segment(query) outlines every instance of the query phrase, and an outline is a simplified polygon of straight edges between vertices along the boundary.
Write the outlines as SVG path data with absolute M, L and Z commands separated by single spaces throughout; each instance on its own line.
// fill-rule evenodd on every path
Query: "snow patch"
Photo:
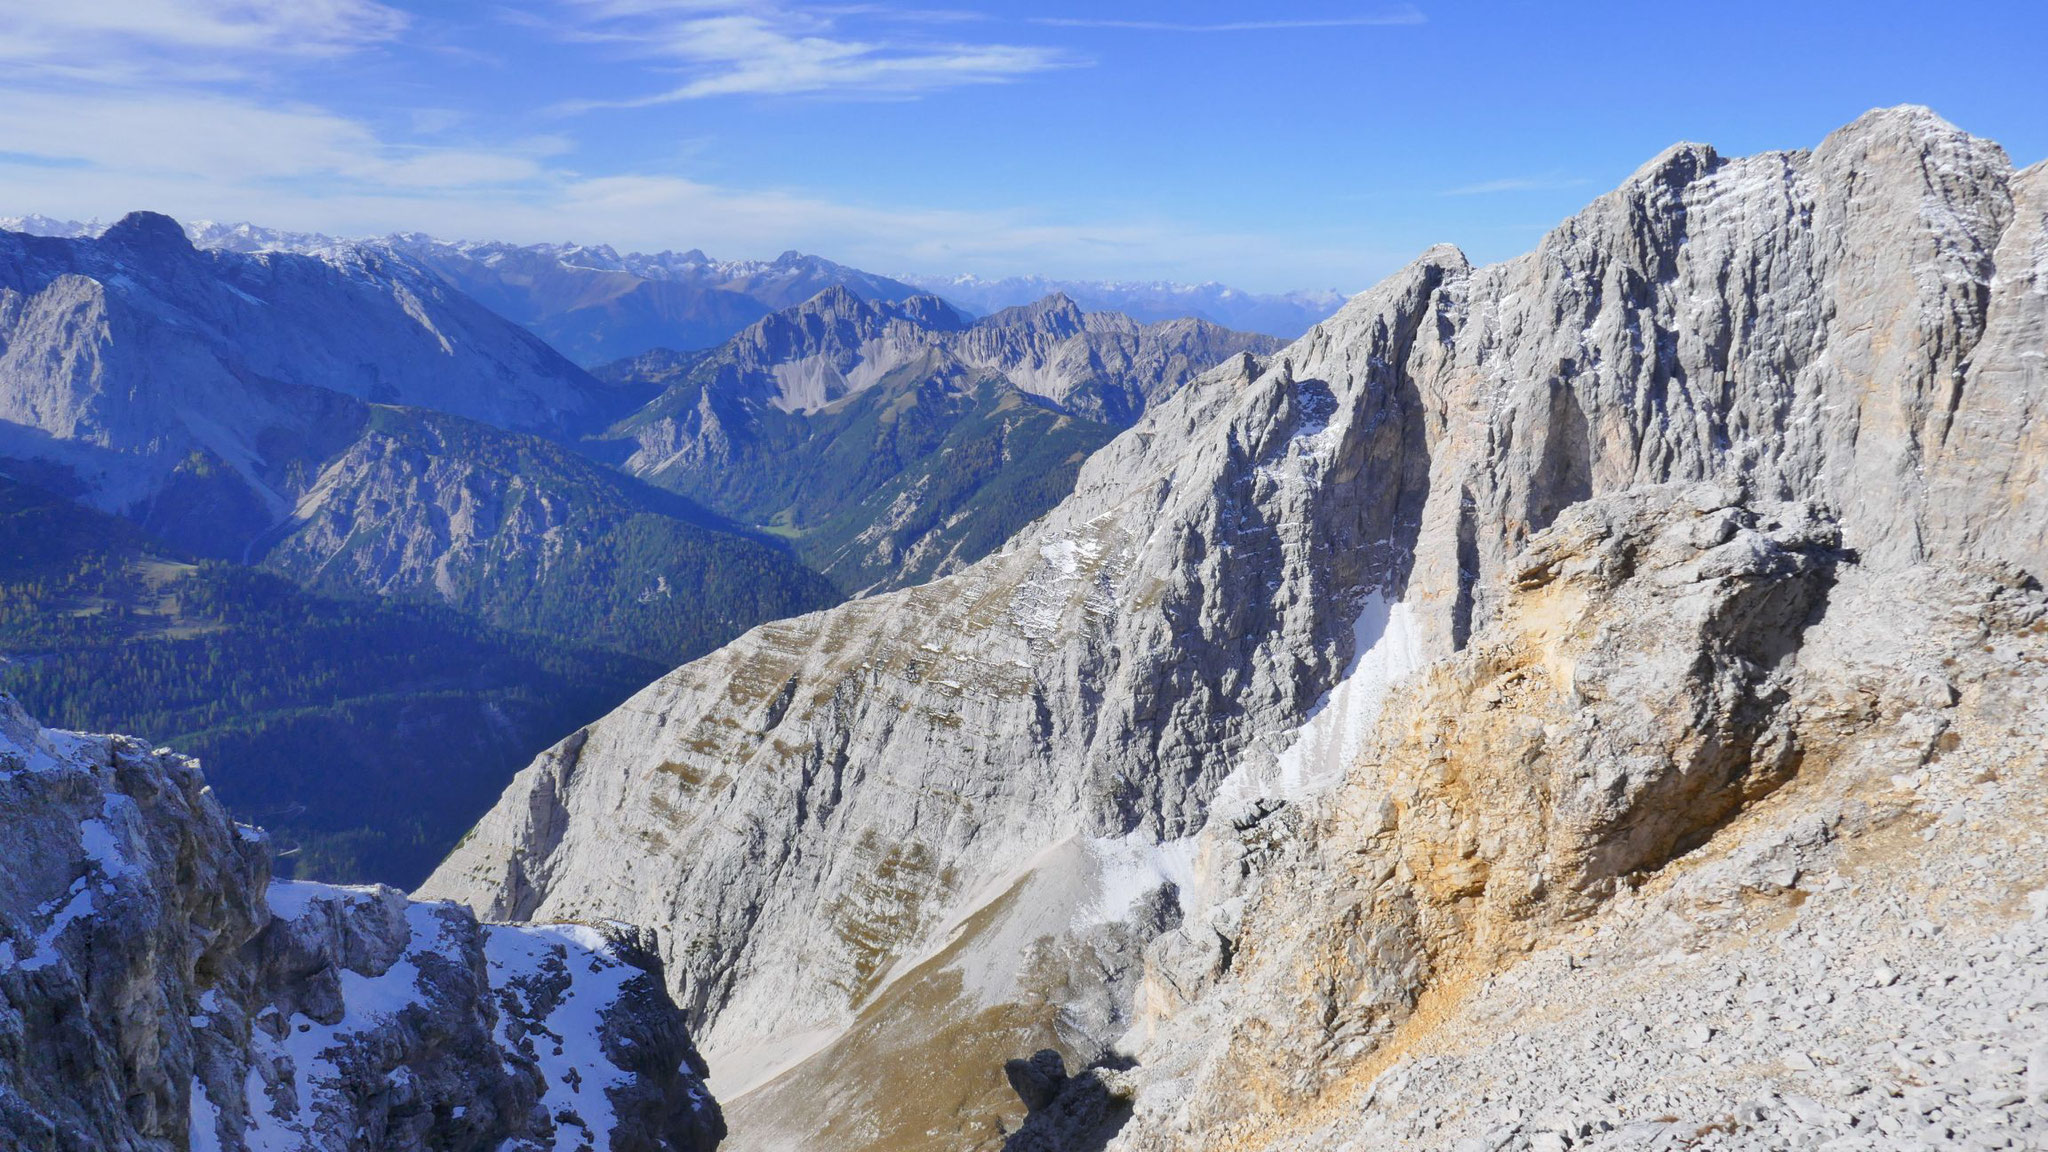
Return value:
M 1118 838 L 1096 838 L 1086 842 L 1096 865 L 1092 896 L 1082 907 L 1076 919 L 1077 925 L 1098 925 L 1127 920 L 1137 903 L 1169 882 L 1184 894 L 1195 887 L 1197 838 L 1191 836 L 1161 843 L 1152 841 L 1140 831 Z
M 59 770 L 69 767 L 84 767 L 91 747 L 104 742 L 104 738 L 57 730 L 42 728 L 7 697 L 0 697 L 0 779 L 18 772 L 39 773 Z
M 116 833 L 110 825 L 130 826 L 136 818 L 137 808 L 132 798 L 116 793 L 108 793 L 104 802 L 101 817 L 84 820 L 80 825 L 81 846 L 86 858 L 96 865 L 108 881 L 139 875 L 142 870 L 129 858 L 126 848 L 126 838 Z
M 601 1037 L 604 1014 L 621 998 L 626 984 L 642 972 L 619 957 L 599 931 L 583 924 L 493 925 L 486 928 L 485 953 L 493 989 L 503 997 L 515 998 L 524 1010 L 517 1013 L 537 1039 L 532 1049 L 547 1082 L 541 1102 L 551 1114 L 574 1113 L 584 1124 L 561 1123 L 555 1129 L 555 1148 L 567 1152 L 596 1139 L 602 1147 L 616 1122 L 607 1090 L 624 1085 L 630 1078 L 605 1056 Z M 545 1011 L 536 993 L 567 973 L 571 983 Z M 506 1029 L 513 1013 L 501 1012 L 497 1040 L 507 1050 L 517 1048 Z
M 268 906 L 273 916 L 279 919 L 294 921 L 301 919 L 316 902 L 347 899 L 351 896 L 377 898 L 380 890 L 374 886 L 350 886 L 301 881 L 275 880 L 270 883 L 266 893 Z
M 198 1077 L 194 1076 L 191 1081 L 189 1092 L 190 1099 L 189 1142 L 190 1152 L 222 1152 L 223 1146 L 219 1136 L 220 1112 L 208 1096 L 205 1088 Z
M 52 919 L 37 939 L 35 952 L 19 963 L 19 968 L 25 971 L 39 970 L 47 967 L 59 958 L 56 943 L 73 922 L 93 915 L 96 909 L 93 890 L 85 877 L 79 877 L 70 888 L 68 901 L 55 911 Z M 44 910 L 46 914 L 56 905 L 53 900 Z
M 1389 601 L 1377 590 L 1367 596 L 1353 625 L 1354 656 L 1342 679 L 1313 707 L 1280 754 L 1267 766 L 1250 760 L 1234 769 L 1219 787 L 1211 812 L 1234 814 L 1264 799 L 1294 802 L 1315 794 L 1340 777 L 1362 752 L 1389 688 L 1424 663 L 1421 639 L 1409 604 Z

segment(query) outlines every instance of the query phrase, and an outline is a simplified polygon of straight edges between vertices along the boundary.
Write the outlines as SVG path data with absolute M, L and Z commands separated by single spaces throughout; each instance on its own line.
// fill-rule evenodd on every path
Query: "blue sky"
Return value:
M 452 237 L 605 242 L 638 249 L 700 247 L 717 256 L 769 256 L 793 246 L 880 271 L 1221 280 L 1257 290 L 1365 287 L 1435 241 L 1456 242 L 1478 261 L 1507 258 L 1673 141 L 1704 140 L 1730 153 L 1808 146 L 1871 106 L 1922 102 L 2030 164 L 2048 156 L 2048 21 L 2040 3 L 1467 3 L 1274 0 L 1258 3 L 935 0 L 929 5 L 783 0 L 388 0 L 0 0 L 0 213 L 111 217 L 131 208 L 354 234 L 416 229 Z

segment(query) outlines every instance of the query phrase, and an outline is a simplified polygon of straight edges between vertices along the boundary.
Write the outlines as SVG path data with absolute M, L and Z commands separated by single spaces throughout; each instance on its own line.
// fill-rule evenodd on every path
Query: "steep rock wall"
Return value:
M 1736 502 L 1811 500 L 1834 511 L 1842 546 L 1879 574 L 1935 559 L 2048 567 L 2042 365 L 2045 168 L 2015 173 L 2000 150 L 1914 108 L 1866 115 L 1813 150 L 1727 159 L 1700 145 L 1672 148 L 1516 260 L 1480 270 L 1437 248 L 1274 357 L 1270 369 L 1240 362 L 1199 380 L 1090 460 L 1072 498 L 1002 553 L 949 580 L 763 628 L 668 677 L 536 762 L 423 890 L 498 915 L 614 915 L 658 925 L 678 995 L 701 1017 L 714 1066 L 778 1070 L 858 1024 L 879 995 L 941 954 L 962 975 L 1000 974 L 987 1002 L 1041 1003 L 1057 1032 L 1061 995 L 1033 986 L 983 919 L 1057 845 L 1074 843 L 1087 861 L 1058 892 L 1036 897 L 1038 935 L 1079 951 L 1098 915 L 1134 889 L 1198 883 L 1187 845 L 1228 777 L 1231 820 L 1255 815 L 1295 727 L 1385 632 L 1358 623 L 1395 619 L 1419 659 L 1449 656 L 1497 617 L 1521 549 L 1574 503 L 1655 483 L 1717 480 Z M 875 1105 L 842 1070 L 811 1064 L 784 1074 L 843 1090 L 850 1109 Z M 1066 1028 L 1068 1055 L 1092 1059 L 1087 1028 Z M 836 1140 L 852 1148 L 884 1139 L 870 1127 Z

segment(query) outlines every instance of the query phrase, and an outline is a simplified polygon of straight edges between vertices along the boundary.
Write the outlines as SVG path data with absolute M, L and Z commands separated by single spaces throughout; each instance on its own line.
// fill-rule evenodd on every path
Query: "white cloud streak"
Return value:
M 537 157 L 559 146 L 545 137 L 525 151 L 406 147 L 386 143 L 360 123 L 317 108 L 269 106 L 223 95 L 163 92 L 140 94 L 0 92 L 0 152 L 43 164 L 88 169 L 102 174 L 100 179 L 130 187 L 153 178 L 177 177 L 233 183 L 272 181 L 336 180 L 401 188 L 452 189 L 532 180 L 544 174 Z
M 1050 221 L 1022 209 L 953 210 L 853 203 L 800 190 L 711 184 L 676 175 L 580 171 L 572 138 L 555 134 L 476 144 L 460 138 L 470 118 L 459 110 L 424 105 L 387 123 L 280 96 L 307 64 L 387 45 L 403 49 L 412 27 L 404 16 L 369 0 L 77 0 L 72 9 L 0 0 L 0 212 L 111 219 L 142 207 L 189 219 L 239 220 L 350 236 L 420 229 L 453 238 L 606 242 L 629 248 L 704 247 L 724 255 L 765 256 L 794 246 L 881 270 L 922 267 L 1001 275 L 1029 272 L 1075 276 L 1262 279 L 1275 260 L 1349 286 L 1392 262 L 1384 255 L 1138 218 Z M 770 0 L 574 0 L 583 18 L 554 36 L 624 52 L 684 75 L 684 84 L 655 101 L 747 93 L 814 93 L 870 97 L 1013 79 L 1081 62 L 1039 47 L 955 42 L 969 21 L 847 9 L 797 11 Z M 920 30 L 941 26 L 946 40 L 921 39 Z
M 1068 51 L 1044 46 L 931 40 L 903 34 L 855 36 L 840 28 L 845 16 L 866 14 L 864 9 L 803 9 L 744 0 L 574 0 L 582 18 L 572 36 L 615 44 L 635 55 L 681 64 L 689 75 L 686 82 L 644 96 L 620 100 L 578 102 L 569 108 L 638 107 L 734 95 L 910 96 L 961 86 L 1012 82 L 1031 75 L 1086 63 Z M 908 23 L 948 23 L 926 19 Z
M 1254 20 L 1198 23 L 1086 17 L 1034 17 L 1028 22 L 1042 26 L 1070 28 L 1185 33 L 1221 33 L 1419 25 L 1427 22 L 1423 12 L 1411 5 L 1402 6 L 1375 14 L 1348 17 Z
M 603 242 L 641 250 L 702 247 L 722 256 L 767 256 L 793 247 L 883 271 L 919 267 L 1002 275 L 1030 272 L 1086 277 L 1263 280 L 1274 262 L 1318 272 L 1328 283 L 1354 287 L 1394 262 L 1389 254 L 1338 250 L 1324 244 L 1199 229 L 1157 219 L 1058 220 L 1007 210 L 968 211 L 850 203 L 796 190 L 736 187 L 659 174 L 584 175 L 550 163 L 540 149 L 531 155 L 407 148 L 381 140 L 364 125 L 315 109 L 280 110 L 219 99 L 149 108 L 105 102 L 30 127 L 19 117 L 0 116 L 0 213 L 108 219 L 145 207 L 184 219 L 249 220 L 278 227 L 358 236 L 417 230 L 460 239 Z
M 374 0 L 0 0 L 0 61 L 15 79 L 38 78 L 127 83 L 151 77 L 186 79 L 219 79 L 241 74 L 252 56 L 332 56 L 399 35 L 409 23 L 405 15 Z

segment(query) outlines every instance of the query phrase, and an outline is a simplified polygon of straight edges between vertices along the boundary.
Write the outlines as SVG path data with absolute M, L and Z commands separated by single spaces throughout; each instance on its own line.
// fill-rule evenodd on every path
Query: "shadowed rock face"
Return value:
M 774 1089 L 828 1094 L 850 1118 L 879 1116 L 896 1080 L 863 1078 L 810 1052 L 889 1029 L 872 1011 L 911 981 L 974 989 L 934 1000 L 956 1019 L 1017 1005 L 1077 1063 L 1105 1052 L 1061 1006 L 1090 999 L 1017 957 L 1085 954 L 1109 921 L 1171 927 L 1138 893 L 1170 884 L 1183 914 L 1233 918 L 1233 884 L 1262 874 L 1266 859 L 1196 835 L 1214 817 L 1244 832 L 1344 777 L 1391 678 L 1490 636 L 1525 581 L 1558 580 L 1520 557 L 1581 528 L 1604 540 L 1663 539 L 1629 512 L 1596 532 L 1566 510 L 1660 484 L 1710 482 L 1718 495 L 1662 570 L 1726 563 L 1688 578 L 1720 588 L 1672 623 L 1670 658 L 1709 653 L 1699 679 L 1658 680 L 1664 710 L 1630 721 L 1705 745 L 1659 754 L 1670 773 L 1623 774 L 1582 813 L 1570 869 L 1541 881 L 1598 905 L 1612 879 L 1686 848 L 1783 782 L 1798 758 L 1774 744 L 1770 679 L 1844 564 L 1877 580 L 1932 562 L 2048 568 L 2044 338 L 2048 330 L 2048 168 L 2015 172 L 2000 149 L 1913 108 L 1869 114 L 1810 150 L 1731 159 L 1694 144 L 1671 149 L 1514 261 L 1475 270 L 1454 250 L 1434 249 L 1261 366 L 1239 362 L 1198 379 L 1088 461 L 1073 496 L 1011 546 L 953 578 L 763 628 L 667 677 L 533 765 L 423 890 L 498 916 L 610 915 L 658 925 L 676 994 L 695 1011 L 746 1147 L 808 1137 L 740 1091 L 787 1067 Z M 1412 1001 L 1442 961 L 1425 913 L 1360 977 L 1378 1003 Z M 920 1147 L 944 1112 L 883 1132 L 850 1120 L 821 1147 Z M 1462 863 L 1456 824 L 1427 896 L 1454 906 L 1492 874 Z M 903 1060 L 951 1084 L 956 1055 L 904 1040 Z M 1107 963 L 1093 986 L 1114 1002 L 1137 986 L 1130 965 Z M 1318 701 L 1343 682 L 1344 714 L 1298 732 Z M 1001 1090 L 1000 1060 L 956 1075 Z M 957 1148 L 1001 1141 L 994 1121 L 952 1141 Z M 1007 1058 L 1042 1047 L 1021 1024 Z M 1493 929 L 1457 929 L 1450 951 Z
M 483 925 L 457 906 L 410 903 L 396 890 L 270 882 L 261 833 L 229 823 L 192 761 L 121 738 L 40 730 L 9 698 L 0 697 L 0 845 L 12 862 L 0 882 L 0 1143 L 12 1148 L 75 1150 L 548 1149 L 592 1142 L 613 1149 L 710 1151 L 723 1136 L 723 1119 L 701 1080 L 705 1072 L 645 945 L 627 931 L 573 925 Z

